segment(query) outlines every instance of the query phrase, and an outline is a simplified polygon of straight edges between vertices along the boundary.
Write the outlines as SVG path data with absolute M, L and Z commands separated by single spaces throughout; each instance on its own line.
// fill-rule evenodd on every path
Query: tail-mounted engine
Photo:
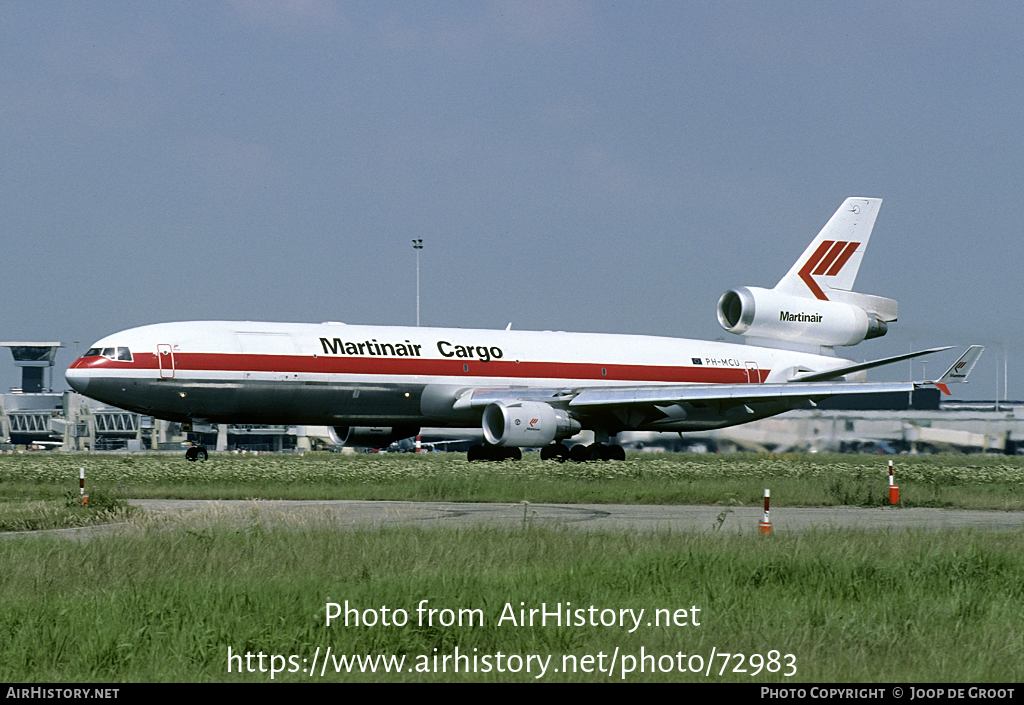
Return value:
M 839 208 L 775 287 L 770 290 L 752 287 L 741 287 L 725 292 L 719 300 L 717 309 L 719 322 L 725 330 L 754 339 L 761 345 L 821 352 L 815 348 L 856 345 L 864 340 L 885 335 L 888 323 L 897 319 L 897 302 L 891 299 L 854 292 L 853 288 L 882 200 L 877 198 L 849 197 Z
M 549 445 L 553 440 L 567 438 L 581 431 L 581 424 L 566 412 L 542 402 L 516 401 L 497 401 L 485 407 L 482 420 L 483 433 L 488 444 L 499 446 L 540 447 Z
M 717 310 L 720 325 L 729 332 L 753 338 L 820 346 L 852 346 L 864 340 L 883 336 L 887 331 L 886 320 L 896 319 L 880 311 L 870 311 L 855 303 L 824 300 L 791 295 L 779 291 L 753 287 L 739 287 L 725 292 L 719 299 Z M 891 302 L 887 299 L 845 292 L 847 298 L 875 309 L 878 302 Z

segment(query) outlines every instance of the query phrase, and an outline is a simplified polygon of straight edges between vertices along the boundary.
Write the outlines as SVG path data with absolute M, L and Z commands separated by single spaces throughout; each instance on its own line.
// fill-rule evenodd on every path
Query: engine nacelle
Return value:
M 887 331 L 887 324 L 858 306 L 852 304 L 794 296 L 773 290 L 751 287 L 739 287 L 725 292 L 719 299 L 717 310 L 719 323 L 726 331 L 745 336 L 804 344 L 830 346 L 852 346 L 864 340 L 883 336 Z
M 529 447 L 541 447 L 549 445 L 553 440 L 567 438 L 581 431 L 581 424 L 565 412 L 542 402 L 516 401 L 500 401 L 489 404 L 484 411 L 482 421 L 484 437 L 489 444 L 500 446 Z
M 354 446 L 376 448 L 385 448 L 393 442 L 418 435 L 420 428 L 412 426 L 406 427 L 329 427 L 329 434 L 332 441 L 337 445 Z

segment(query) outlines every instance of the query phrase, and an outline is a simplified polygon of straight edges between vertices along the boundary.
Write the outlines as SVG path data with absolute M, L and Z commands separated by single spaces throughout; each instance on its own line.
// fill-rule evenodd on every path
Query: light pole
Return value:
M 416 250 L 416 326 L 420 327 L 420 272 L 419 268 L 420 258 L 420 252 L 423 248 L 423 239 L 413 239 L 412 241 L 414 249 Z

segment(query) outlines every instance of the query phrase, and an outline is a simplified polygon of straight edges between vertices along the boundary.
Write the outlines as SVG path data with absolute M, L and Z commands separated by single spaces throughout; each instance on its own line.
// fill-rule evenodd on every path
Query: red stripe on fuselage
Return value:
M 744 367 L 636 365 L 554 362 L 521 362 L 493 359 L 487 362 L 470 358 L 432 359 L 405 357 L 366 357 L 271 355 L 224 353 L 193 353 L 175 352 L 175 371 L 262 372 L 289 374 L 329 374 L 457 377 L 461 376 L 518 379 L 558 379 L 674 383 L 732 383 L 763 382 L 767 377 L 769 370 L 748 370 Z M 81 358 L 71 365 L 74 369 L 134 370 L 158 370 L 159 366 L 156 354 L 133 353 L 134 362 L 120 362 L 101 357 Z M 756 379 L 749 379 L 748 372 L 753 373 Z

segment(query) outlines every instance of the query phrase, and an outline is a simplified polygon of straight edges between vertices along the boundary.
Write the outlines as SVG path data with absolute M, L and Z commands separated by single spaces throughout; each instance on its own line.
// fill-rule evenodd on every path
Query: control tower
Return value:
M 22 368 L 22 385 L 21 392 L 26 393 L 41 393 L 49 390 L 52 383 L 52 369 L 49 376 L 49 384 L 44 387 L 44 370 L 53 367 L 56 353 L 59 348 L 64 347 L 61 342 L 0 342 L 0 347 L 9 347 L 15 361 L 15 365 Z

